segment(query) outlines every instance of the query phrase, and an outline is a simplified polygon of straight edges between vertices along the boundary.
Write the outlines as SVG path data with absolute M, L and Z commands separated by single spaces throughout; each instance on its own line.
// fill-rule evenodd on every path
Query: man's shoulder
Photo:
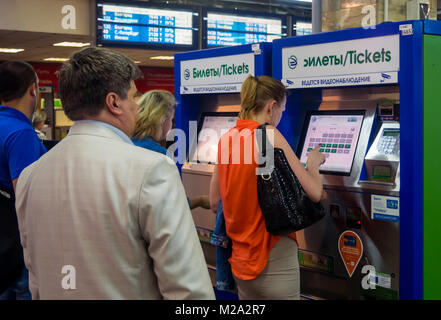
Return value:
M 95 141 L 92 135 L 87 143 L 78 143 L 68 138 L 64 139 L 48 152 L 26 169 L 28 176 L 31 172 L 36 171 L 42 166 L 46 168 L 61 158 L 65 157 L 67 153 L 74 153 L 78 156 L 66 160 L 63 164 L 68 166 L 79 162 L 84 163 L 84 161 L 77 161 L 81 158 L 85 158 L 90 167 L 101 166 L 106 163 L 117 170 L 121 170 L 125 172 L 129 168 L 139 173 L 154 170 L 160 167 L 175 166 L 173 162 L 166 156 L 156 152 L 138 147 L 121 141 L 114 141 L 111 145 L 103 147 L 102 141 Z M 98 144 L 102 147 L 97 148 Z
M 163 158 L 164 155 L 153 150 L 138 146 L 134 144 L 125 144 L 129 151 L 140 156 L 141 159 L 146 157 L 144 156 L 148 155 L 148 156 L 156 159 L 160 159 Z
M 75 139 L 70 140 L 69 138 L 61 142 L 60 145 L 59 152 L 64 152 L 64 149 L 78 150 L 76 151 L 80 153 L 82 148 L 91 150 L 96 149 L 99 145 L 100 155 L 110 161 L 115 161 L 135 164 L 150 165 L 164 161 L 167 157 L 164 155 L 154 151 L 137 146 L 133 144 L 127 143 L 121 140 L 107 140 L 104 145 L 101 137 L 92 136 L 88 136 L 79 144 L 73 140 Z M 84 139 L 85 135 L 81 137 Z
M 127 156 L 130 157 L 130 161 L 134 161 L 133 166 L 140 168 L 142 168 L 151 174 L 158 173 L 162 172 L 163 173 L 167 172 L 179 175 L 179 173 L 176 164 L 172 158 L 167 155 L 158 152 L 133 145 L 128 145 L 130 148 L 130 153 L 127 153 Z
M 154 166 L 162 165 L 167 166 L 169 165 L 176 166 L 174 162 L 167 155 L 162 153 L 155 150 L 148 149 L 134 145 L 127 144 L 127 147 L 130 153 L 126 154 L 133 160 L 143 165 Z
M 19 195 L 23 193 L 21 189 L 22 187 L 22 185 L 26 184 L 34 169 L 38 164 L 38 160 L 32 163 L 21 171 L 20 175 L 19 175 L 16 187 L 16 195 Z
M 16 159 L 14 161 L 20 160 L 21 163 L 28 161 L 33 162 L 35 161 L 48 151 L 44 146 L 33 128 L 25 128 L 12 128 L 8 131 L 0 130 L 0 144 L 9 155 L 9 159 Z
M 37 135 L 33 127 L 23 122 L 13 118 L 8 118 L 8 122 L 2 121 L 0 119 L 0 139 L 4 141 L 14 136 L 18 135 L 22 133 L 29 133 L 33 132 L 37 138 Z

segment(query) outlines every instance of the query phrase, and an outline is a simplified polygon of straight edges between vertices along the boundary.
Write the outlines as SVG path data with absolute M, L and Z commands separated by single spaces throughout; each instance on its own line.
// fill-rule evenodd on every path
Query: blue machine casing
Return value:
M 406 22 L 381 24 L 372 29 L 357 28 L 311 35 L 309 36 L 280 39 L 273 42 L 273 76 L 277 79 L 282 80 L 282 49 L 286 47 L 303 46 L 399 34 L 400 38 L 400 67 L 398 75 L 398 83 L 400 87 L 400 116 L 401 138 L 401 180 L 400 201 L 401 205 L 400 220 L 400 299 L 423 299 L 423 293 L 423 132 L 423 115 L 422 111 L 423 81 L 423 33 L 441 34 L 440 24 L 432 21 L 408 21 Z M 288 124 L 298 122 L 284 121 L 279 128 L 293 148 L 296 149 L 301 128 L 294 132 Z M 299 102 L 306 95 L 315 95 L 320 102 L 321 88 L 315 89 L 291 89 L 289 99 Z M 305 110 L 287 109 L 284 115 L 294 120 L 304 116 Z M 405 24 L 413 27 L 413 35 L 401 35 L 400 26 Z M 311 110 L 319 105 L 310 105 Z
M 189 121 L 194 121 L 199 120 L 200 114 L 204 111 L 204 106 L 201 105 L 201 98 L 206 95 L 212 95 L 227 94 L 227 93 L 189 94 L 181 94 L 180 90 L 181 86 L 181 61 L 220 57 L 225 57 L 227 63 L 235 61 L 228 61 L 229 56 L 250 53 L 254 52 L 252 44 L 246 45 L 209 49 L 175 54 L 175 65 L 174 69 L 175 85 L 175 96 L 177 104 L 175 115 L 175 127 L 184 130 L 187 138 L 189 135 Z M 271 76 L 272 72 L 272 43 L 259 43 L 259 52 L 255 54 L 255 76 L 267 75 Z M 181 169 L 180 164 L 177 168 Z M 188 144 L 187 146 L 187 155 L 188 153 Z

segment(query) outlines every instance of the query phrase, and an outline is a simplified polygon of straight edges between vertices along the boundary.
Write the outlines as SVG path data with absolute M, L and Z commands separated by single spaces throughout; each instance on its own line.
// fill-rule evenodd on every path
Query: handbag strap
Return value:
M 261 138 L 262 139 L 257 139 L 258 144 L 259 148 L 259 167 L 265 167 L 265 163 L 261 163 L 262 161 L 262 159 L 266 158 L 267 150 L 267 144 L 271 147 L 269 148 L 273 148 L 273 147 L 270 142 L 267 142 L 267 138 L 266 127 L 270 123 L 266 123 L 261 125 L 256 129 L 261 130 L 262 135 Z
M 267 140 L 266 129 L 266 123 L 261 125 L 256 129 L 261 130 L 262 136 L 260 140 L 258 139 L 259 150 L 261 155 L 262 155 L 262 158 L 266 157 L 266 144 Z

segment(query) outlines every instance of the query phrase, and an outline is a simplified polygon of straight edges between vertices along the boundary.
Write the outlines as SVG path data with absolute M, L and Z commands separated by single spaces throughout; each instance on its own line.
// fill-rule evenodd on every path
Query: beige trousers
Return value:
M 297 244 L 293 239 L 283 236 L 274 246 L 270 252 L 267 265 L 260 275 L 256 278 L 251 280 L 243 280 L 239 279 L 233 275 L 237 285 L 239 298 L 241 300 L 300 300 L 300 275 L 298 257 L 298 249 Z

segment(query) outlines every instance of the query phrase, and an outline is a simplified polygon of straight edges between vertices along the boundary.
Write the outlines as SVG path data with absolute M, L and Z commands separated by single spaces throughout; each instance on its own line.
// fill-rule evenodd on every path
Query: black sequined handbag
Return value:
M 265 220 L 266 228 L 268 232 L 274 235 L 282 235 L 301 230 L 313 224 L 321 219 L 325 216 L 325 212 L 321 203 L 314 203 L 307 195 L 291 168 L 282 149 L 278 148 L 273 148 L 271 144 L 267 142 L 266 125 L 262 125 L 257 128 L 261 130 L 261 139 L 258 139 L 261 159 L 259 167 L 264 169 L 265 165 L 262 162 L 268 152 L 267 145 L 274 150 L 274 163 L 267 172 L 258 175 L 257 180 L 258 201 Z

